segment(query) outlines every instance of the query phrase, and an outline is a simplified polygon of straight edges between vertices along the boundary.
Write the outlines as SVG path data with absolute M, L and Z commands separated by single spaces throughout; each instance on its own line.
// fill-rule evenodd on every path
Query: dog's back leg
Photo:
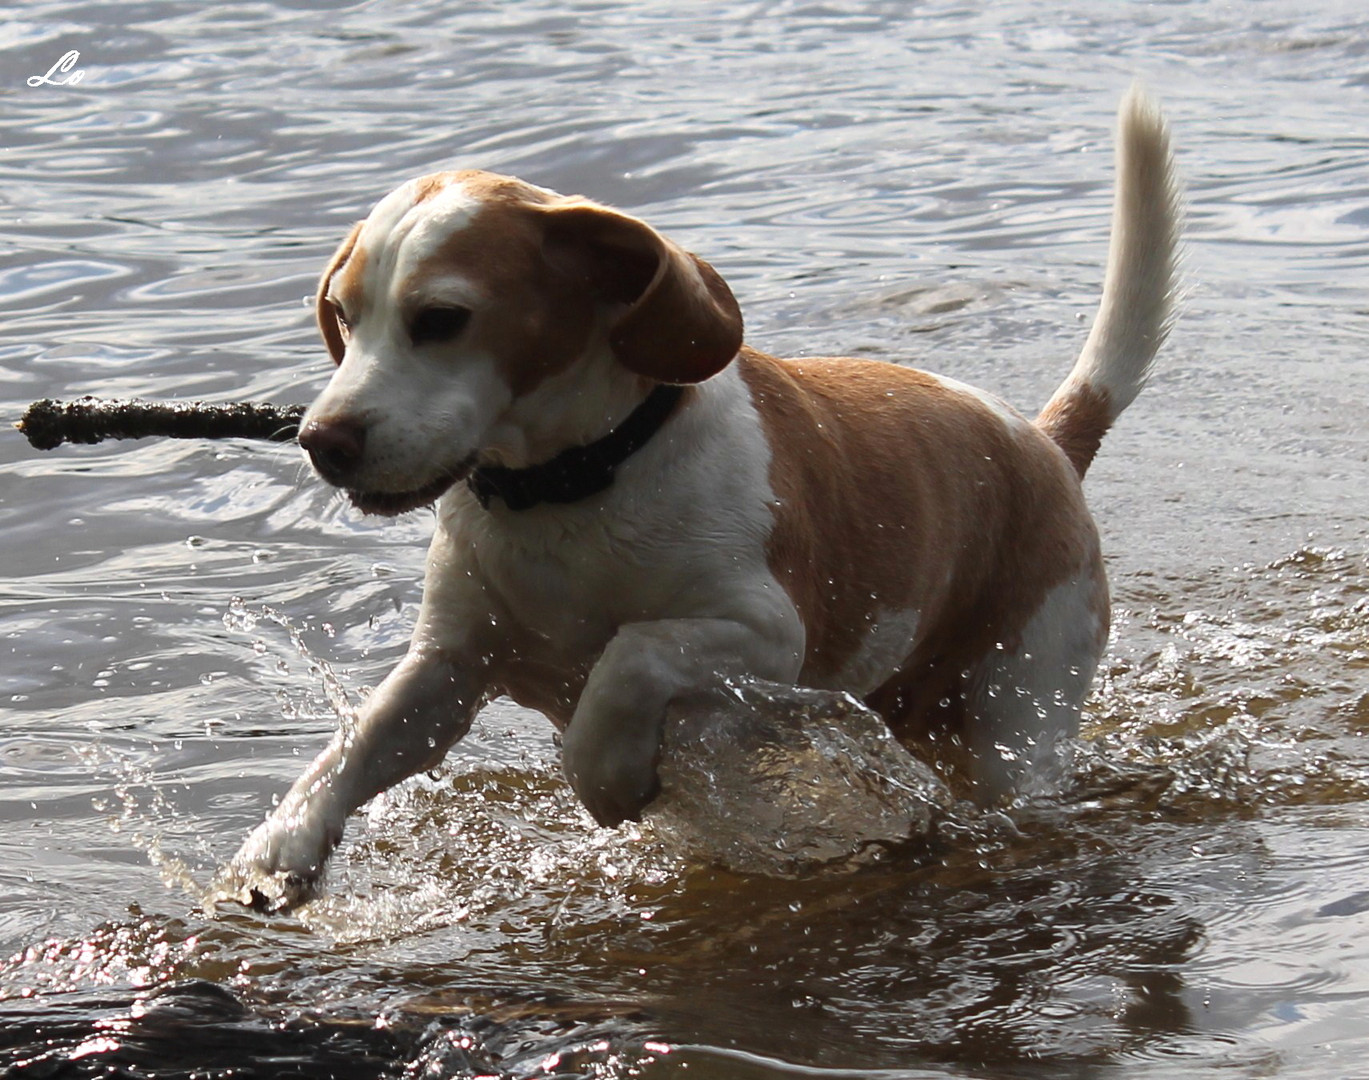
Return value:
M 1008 793 L 1047 793 L 1057 788 L 1061 769 L 1069 758 L 1060 752 L 1059 741 L 1077 734 L 1081 708 L 1106 643 L 1108 628 L 1108 602 L 1106 581 L 1100 560 L 1080 575 L 1053 588 L 1014 640 L 997 643 L 970 671 L 965 683 L 965 739 L 971 754 L 971 775 L 979 801 L 989 803 Z

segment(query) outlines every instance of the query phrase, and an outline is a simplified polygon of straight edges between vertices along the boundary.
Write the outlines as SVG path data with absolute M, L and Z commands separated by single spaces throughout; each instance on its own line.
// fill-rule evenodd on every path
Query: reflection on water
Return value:
M 381 526 L 359 520 L 282 446 L 115 444 L 42 455 L 0 438 L 0 955 L 0 1065 L 19 1075 L 598 1076 L 845 1077 L 1185 1075 L 1346 1076 L 1368 1057 L 1369 915 L 1362 870 L 1369 852 L 1369 463 L 1366 410 L 1364 20 L 1334 2 L 1063 6 L 1044 27 L 1037 6 L 798 2 L 409 4 L 87 5 L 41 0 L 0 26 L 4 109 L 0 114 L 0 385 L 12 417 L 33 397 L 87 394 L 308 399 L 327 375 L 307 304 L 316 273 L 343 230 L 400 178 L 456 163 L 513 172 L 636 210 L 720 266 L 744 303 L 752 342 L 784 354 L 850 352 L 911 361 L 988 388 L 1030 411 L 1065 373 L 1096 295 L 1107 228 L 1109 116 L 1133 74 L 1147 78 L 1169 109 L 1189 196 L 1189 296 L 1154 382 L 1109 438 L 1087 484 L 1109 557 L 1118 617 L 1069 790 L 1059 799 L 987 815 L 954 806 L 921 839 L 839 873 L 751 877 L 698 864 L 662 829 L 597 830 L 567 791 L 546 722 L 499 701 L 442 768 L 382 797 L 353 821 L 324 895 L 292 917 L 268 919 L 203 903 L 214 872 L 348 709 L 396 660 L 412 621 L 429 521 L 421 514 Z M 71 47 L 88 73 L 78 88 L 25 86 Z

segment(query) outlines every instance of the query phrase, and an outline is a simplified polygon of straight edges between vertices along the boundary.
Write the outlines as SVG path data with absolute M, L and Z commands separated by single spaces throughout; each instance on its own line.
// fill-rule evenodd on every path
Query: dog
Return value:
M 502 694 L 549 717 L 561 732 L 564 772 L 586 809 L 605 827 L 638 817 L 653 798 L 665 710 L 736 675 L 850 693 L 868 702 L 908 744 L 959 747 L 970 792 L 986 803 L 1050 780 L 1057 741 L 1073 734 L 1109 629 L 1109 596 L 1097 533 L 1080 485 L 1105 433 L 1141 389 L 1171 321 L 1179 214 L 1167 127 L 1158 109 L 1135 87 L 1120 104 L 1113 228 L 1100 308 L 1078 361 L 1034 422 L 975 387 L 903 366 L 855 359 L 776 359 L 743 345 L 743 320 L 730 288 L 712 267 L 631 215 L 488 172 L 444 172 L 404 183 L 351 230 L 321 275 L 317 321 L 337 369 L 302 421 L 299 440 L 319 474 L 366 514 L 391 515 L 437 504 L 422 601 L 409 652 L 248 839 L 234 860 L 246 903 L 288 907 L 314 889 L 349 814 L 381 791 L 440 762 L 489 698 Z

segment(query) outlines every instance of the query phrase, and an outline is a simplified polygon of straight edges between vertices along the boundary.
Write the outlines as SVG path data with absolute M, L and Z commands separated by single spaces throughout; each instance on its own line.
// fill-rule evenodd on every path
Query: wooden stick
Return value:
M 33 402 L 15 425 L 36 449 L 50 450 L 64 443 L 95 443 L 108 439 L 156 437 L 217 439 L 246 438 L 283 442 L 296 438 L 306 405 L 279 406 L 255 402 L 212 403 L 167 401 L 162 402 L 133 399 L 100 399 L 89 396 L 67 402 L 45 399 Z

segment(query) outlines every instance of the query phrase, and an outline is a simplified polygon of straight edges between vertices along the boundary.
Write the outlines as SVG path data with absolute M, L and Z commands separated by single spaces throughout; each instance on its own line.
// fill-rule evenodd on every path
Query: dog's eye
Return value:
M 340 329 L 344 336 L 349 335 L 352 328 L 351 323 L 346 314 L 340 305 L 332 301 L 327 301 L 331 306 L 334 317 Z
M 411 340 L 414 345 L 440 343 L 455 337 L 466 325 L 471 314 L 469 309 L 462 307 L 431 307 L 420 310 L 412 319 L 409 329 Z

